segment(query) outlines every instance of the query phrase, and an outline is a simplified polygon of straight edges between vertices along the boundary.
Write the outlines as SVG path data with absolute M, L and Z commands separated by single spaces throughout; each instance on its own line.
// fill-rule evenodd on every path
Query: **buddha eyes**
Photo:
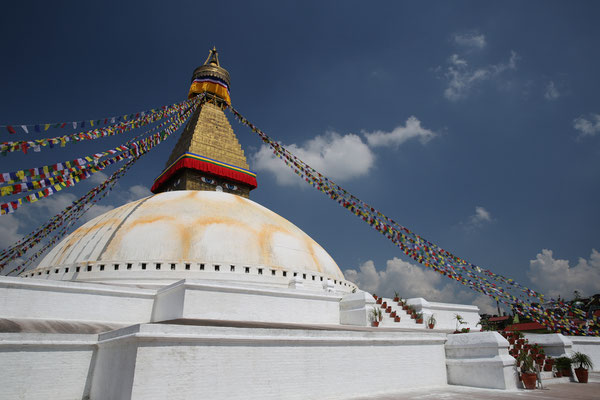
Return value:
M 219 183 L 214 179 L 206 177 L 201 177 L 202 182 L 206 183 L 210 185 L 216 185 Z M 225 188 L 231 191 L 235 191 L 239 189 L 238 188 L 236 185 L 225 182 L 223 185 Z

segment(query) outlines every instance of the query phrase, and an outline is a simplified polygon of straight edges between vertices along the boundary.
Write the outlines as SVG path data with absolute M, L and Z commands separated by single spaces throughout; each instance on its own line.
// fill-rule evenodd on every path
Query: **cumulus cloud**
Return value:
M 98 185 L 102 183 L 108 179 L 108 175 L 101 171 L 100 171 L 91 175 L 87 180 L 87 181 L 95 186 Z
M 493 314 L 495 310 L 493 301 L 487 297 L 461 288 L 456 284 L 434 271 L 394 257 L 393 259 L 387 261 L 385 270 L 377 270 L 372 260 L 368 261 L 359 266 L 357 270 L 352 269 L 344 271 L 345 278 L 359 285 L 360 289 L 372 293 L 376 293 L 390 298 L 396 290 L 405 298 L 422 297 L 429 301 L 453 303 L 472 304 L 479 306 L 482 312 Z
M 407 119 L 405 126 L 399 125 L 390 132 L 380 131 L 376 131 L 369 133 L 364 133 L 365 136 L 369 145 L 373 147 L 382 146 L 393 146 L 397 147 L 407 141 L 414 138 L 419 139 L 422 144 L 426 143 L 436 136 L 436 133 L 421 126 L 421 121 L 414 116 L 412 116 Z
M 560 294 L 563 297 L 571 298 L 574 290 L 578 290 L 585 295 L 591 295 L 600 292 L 600 254 L 597 250 L 593 249 L 589 259 L 580 258 L 575 266 L 571 266 L 568 260 L 554 259 L 552 250 L 543 249 L 541 253 L 538 253 L 535 260 L 531 260 L 529 265 L 528 276 L 531 281 L 539 291 L 549 296 L 556 297 Z
M 9 215 L 2 216 L 2 229 L 0 229 L 0 249 L 4 249 L 12 245 L 23 237 L 23 234 L 19 233 L 19 230 L 23 225 L 21 221 L 13 215 L 9 213 Z
M 486 42 L 485 35 L 475 32 L 469 32 L 471 33 L 455 34 L 453 37 L 454 42 L 458 45 L 469 48 L 478 49 L 482 49 L 486 46 Z
M 557 88 L 554 82 L 550 81 L 546 86 L 545 88 L 544 97 L 548 100 L 554 100 L 560 97 L 560 93 Z
M 490 212 L 483 207 L 476 205 L 474 214 L 468 217 L 466 225 L 469 227 L 474 228 L 479 227 L 486 223 L 492 222 L 493 220 Z
M 350 179 L 367 175 L 375 161 L 375 156 L 369 148 L 358 135 L 352 134 L 343 135 L 333 132 L 329 132 L 322 136 L 317 136 L 301 146 L 296 144 L 284 145 L 289 151 L 320 172 L 337 181 L 346 181 Z M 262 146 L 259 151 L 251 156 L 251 161 L 254 169 L 260 171 L 268 171 L 274 174 L 279 184 L 290 185 L 301 183 L 300 179 L 280 160 L 272 152 L 268 146 Z
M 594 136 L 600 132 L 600 114 L 591 114 L 590 119 L 587 119 L 582 116 L 577 118 L 573 120 L 573 126 L 579 133 L 579 137 Z
M 502 74 L 507 71 L 516 69 L 516 64 L 519 56 L 512 50 L 508 62 L 490 65 L 482 67 L 474 68 L 470 66 L 466 59 L 462 58 L 457 54 L 451 55 L 448 60 L 444 75 L 447 82 L 447 86 L 444 92 L 444 96 L 451 101 L 456 101 L 467 97 L 472 89 L 483 82 L 498 78 Z
M 128 190 L 129 196 L 129 200 L 127 201 L 133 201 L 152 195 L 152 193 L 146 186 L 142 185 L 133 185 L 135 186 L 131 186 Z

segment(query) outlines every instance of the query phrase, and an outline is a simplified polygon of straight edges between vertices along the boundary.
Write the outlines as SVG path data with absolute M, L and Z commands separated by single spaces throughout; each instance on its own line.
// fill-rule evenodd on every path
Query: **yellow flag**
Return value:
M 44 130 L 48 130 L 51 124 L 45 124 L 45 126 Z

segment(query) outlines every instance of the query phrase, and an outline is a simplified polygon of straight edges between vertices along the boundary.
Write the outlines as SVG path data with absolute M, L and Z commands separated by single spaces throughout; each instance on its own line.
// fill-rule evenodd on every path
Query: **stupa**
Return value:
M 454 315 L 460 312 L 468 327 L 475 329 L 479 318 L 476 306 L 428 302 L 420 297 L 408 302 L 425 315 L 435 314 L 438 322 L 433 330 L 414 320 L 391 298 L 376 303 L 374 297 L 347 280 L 334 260 L 322 247 L 292 223 L 248 198 L 258 182 L 222 109 L 230 105 L 230 78 L 213 48 L 204 64 L 194 70 L 189 96 L 204 94 L 211 99 L 194 112 L 152 188 L 153 196 L 131 202 L 89 221 L 64 239 L 35 268 L 17 277 L 0 277 L 0 365 L 4 366 L 0 384 L 6 398 L 176 399 L 217 398 L 271 399 L 344 398 L 398 392 L 411 387 L 445 386 L 449 383 L 470 384 L 465 372 L 475 367 L 480 376 L 487 376 L 486 387 L 509 388 L 514 385 L 509 356 L 500 336 L 482 332 L 448 348 L 447 333 L 454 330 Z M 380 327 L 372 328 L 373 310 L 384 310 Z M 474 351 L 478 362 L 462 362 Z

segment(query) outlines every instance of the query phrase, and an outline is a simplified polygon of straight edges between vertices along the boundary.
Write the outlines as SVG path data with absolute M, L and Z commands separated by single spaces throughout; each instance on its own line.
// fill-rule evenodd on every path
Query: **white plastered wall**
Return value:
M 178 399 L 216 398 L 273 399 L 341 398 L 399 392 L 408 388 L 440 386 L 446 385 L 446 372 L 444 362 L 444 347 L 445 335 L 401 332 L 360 332 L 338 331 L 180 326 L 161 324 L 140 325 L 138 332 L 128 330 L 100 338 L 98 364 L 92 387 L 92 398 L 97 400 L 130 398 L 146 400 L 172 398 L 174 393 Z M 105 373 L 116 367 L 111 360 L 121 345 L 124 353 L 133 354 L 130 343 L 135 343 L 135 373 L 130 387 L 130 375 L 120 378 L 115 372 Z M 110 384 L 121 389 L 122 395 L 113 391 L 108 395 L 103 390 Z M 111 346 L 109 358 L 101 356 L 107 345 Z

